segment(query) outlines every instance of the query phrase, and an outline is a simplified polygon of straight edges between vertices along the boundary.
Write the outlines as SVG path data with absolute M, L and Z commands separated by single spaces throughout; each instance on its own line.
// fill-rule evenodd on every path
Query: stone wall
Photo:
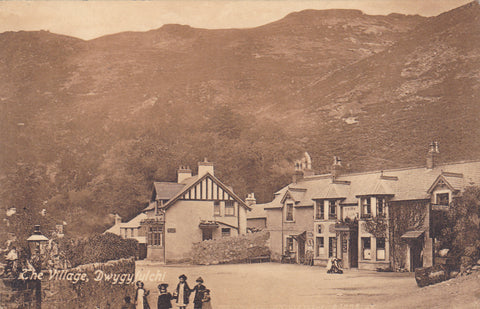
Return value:
M 131 258 L 103 263 L 96 263 L 79 266 L 70 270 L 45 271 L 40 281 L 31 280 L 5 279 L 0 279 L 0 309 L 37 308 L 36 293 L 40 291 L 41 299 L 41 309 L 62 309 L 67 308 L 77 309 L 110 308 L 117 308 L 122 303 L 125 296 L 129 296 L 134 300 L 135 290 L 135 260 Z M 37 289 L 37 284 L 41 286 L 41 290 Z
M 111 261 L 104 263 L 97 263 L 82 265 L 68 271 L 69 273 L 78 274 L 77 277 L 60 274 L 56 277 L 50 278 L 50 275 L 42 281 L 42 308 L 97 308 L 115 308 L 122 303 L 125 296 L 129 296 L 134 300 L 135 290 L 134 280 L 135 268 L 135 263 L 134 259 L 123 259 L 115 261 Z M 87 279 L 82 281 L 82 275 Z M 79 282 L 75 282 L 77 278 Z

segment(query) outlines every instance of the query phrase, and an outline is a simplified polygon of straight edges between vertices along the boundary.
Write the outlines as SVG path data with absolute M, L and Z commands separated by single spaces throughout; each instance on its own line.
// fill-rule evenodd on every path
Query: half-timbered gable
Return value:
M 235 194 L 232 189 L 223 183 L 214 175 L 213 164 L 206 161 L 199 162 L 198 175 L 192 176 L 191 171 L 188 167 L 179 167 L 177 182 L 155 182 L 149 204 L 142 213 L 128 223 L 123 223 L 123 225 L 129 224 L 129 228 L 134 228 L 133 223 L 137 224 L 137 237 L 142 236 L 147 248 L 147 259 L 162 261 L 175 261 L 186 260 L 191 249 L 192 243 L 223 237 L 227 237 L 245 234 L 247 230 L 246 213 L 251 208 Z M 129 238 L 130 233 L 121 236 Z

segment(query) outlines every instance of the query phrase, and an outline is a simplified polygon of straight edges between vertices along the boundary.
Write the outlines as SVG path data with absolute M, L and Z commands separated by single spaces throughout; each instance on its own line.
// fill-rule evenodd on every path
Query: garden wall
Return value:
M 204 265 L 228 263 L 240 263 L 245 262 L 250 258 L 257 256 L 270 255 L 270 251 L 268 247 L 269 233 L 267 232 L 260 232 L 251 234 L 229 237 L 213 240 L 208 240 L 193 244 L 191 255 L 192 259 L 192 263 Z
M 128 295 L 133 299 L 135 294 L 134 276 L 135 272 L 135 260 L 132 258 L 102 263 L 97 263 L 82 265 L 72 269 L 68 270 L 68 273 L 77 274 L 81 274 L 76 277 L 73 275 L 69 276 L 64 273 L 58 273 L 58 276 L 52 278 L 48 277 L 42 281 L 42 308 L 97 308 L 117 308 L 123 301 L 124 297 Z
M 41 296 L 41 309 L 62 309 L 67 308 L 71 309 L 96 308 L 118 308 L 126 295 L 130 296 L 133 300 L 135 292 L 135 260 L 131 258 L 107 262 L 82 265 L 68 270 L 55 270 L 43 272 L 43 279 L 37 280 L 0 279 L 0 308 L 15 309 L 37 308 L 37 291 Z

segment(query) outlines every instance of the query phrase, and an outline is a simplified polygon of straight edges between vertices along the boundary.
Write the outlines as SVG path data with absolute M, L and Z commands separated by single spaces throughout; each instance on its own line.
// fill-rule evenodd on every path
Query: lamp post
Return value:
M 40 225 L 35 225 L 34 227 L 34 231 L 33 233 L 27 240 L 31 254 L 35 253 L 38 250 L 40 254 L 44 254 L 45 252 L 45 248 L 47 244 L 49 239 L 41 233 L 40 229 Z
M 37 274 L 41 272 L 41 265 L 42 261 L 41 257 L 45 252 L 45 247 L 49 239 L 41 233 L 40 229 L 40 225 L 35 225 L 33 233 L 27 240 L 31 254 L 31 260 Z M 35 290 L 36 308 L 41 309 L 42 297 L 42 293 L 41 280 L 37 278 L 35 281 Z

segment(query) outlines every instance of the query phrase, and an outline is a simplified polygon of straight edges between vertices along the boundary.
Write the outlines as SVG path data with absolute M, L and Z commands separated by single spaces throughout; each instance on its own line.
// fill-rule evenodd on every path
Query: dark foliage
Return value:
M 446 248 L 451 249 L 450 255 L 455 256 L 462 257 L 461 264 L 471 264 L 479 259 L 480 247 L 480 187 L 476 186 L 471 186 L 464 191 L 461 196 L 454 198 L 451 204 L 445 221 L 445 225 L 440 236 L 441 249 Z
M 59 249 L 64 252 L 65 256 L 70 262 L 73 267 L 80 265 L 92 263 L 103 262 L 125 258 L 135 257 L 136 255 L 138 242 L 132 239 L 124 239 L 114 234 L 108 233 L 104 234 L 96 234 L 84 239 L 64 239 L 60 241 Z
M 405 268 L 406 243 L 400 237 L 409 230 L 426 230 L 426 223 L 427 207 L 428 201 L 411 201 L 406 204 L 391 203 L 392 207 L 389 208 L 389 212 L 390 226 L 389 230 L 390 236 L 390 249 L 392 261 L 395 269 L 401 269 Z

